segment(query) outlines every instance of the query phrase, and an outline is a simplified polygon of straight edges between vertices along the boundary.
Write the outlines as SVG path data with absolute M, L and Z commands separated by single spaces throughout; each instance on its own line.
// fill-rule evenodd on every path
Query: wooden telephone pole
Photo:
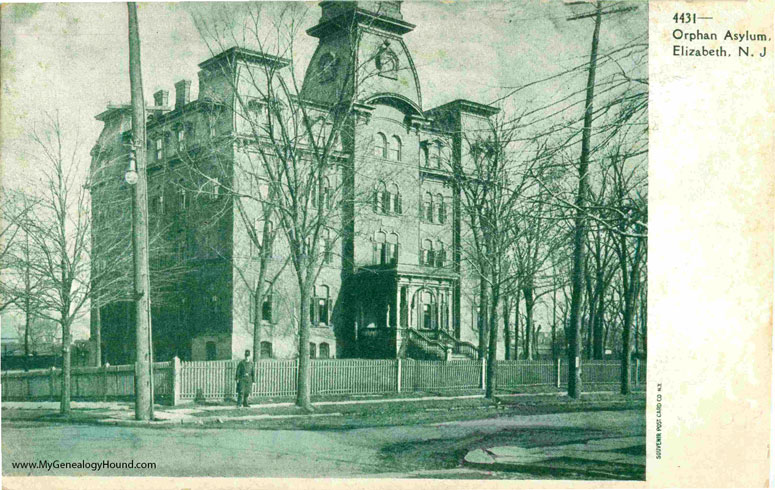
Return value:
M 634 10 L 635 7 L 616 8 L 603 11 L 601 1 L 597 0 L 594 12 L 568 17 L 569 21 L 587 18 L 595 18 L 587 80 L 585 109 L 582 133 L 581 154 L 579 164 L 579 183 L 575 203 L 576 211 L 573 240 L 574 248 L 572 260 L 572 284 L 570 314 L 570 333 L 568 353 L 569 376 L 568 381 L 568 395 L 573 398 L 580 398 L 582 383 L 581 370 L 581 309 L 585 275 L 584 256 L 586 229 L 586 206 L 589 183 L 589 162 L 591 131 L 593 117 L 594 93 L 599 37 L 602 15 Z M 569 5 L 588 2 L 574 2 Z
M 150 299 L 147 184 L 146 165 L 146 120 L 140 59 L 140 45 L 136 4 L 128 1 L 129 49 L 129 65 L 131 92 L 132 118 L 132 148 L 130 152 L 130 168 L 127 172 L 126 179 L 133 191 L 132 222 L 134 281 L 136 309 L 135 416 L 137 420 L 153 420 L 153 392 Z

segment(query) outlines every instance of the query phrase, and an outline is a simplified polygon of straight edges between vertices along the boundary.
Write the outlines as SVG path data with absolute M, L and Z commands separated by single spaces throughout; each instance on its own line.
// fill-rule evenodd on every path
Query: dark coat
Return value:
M 235 379 L 238 384 L 238 391 L 249 390 L 254 382 L 253 376 L 254 370 L 254 362 L 243 360 L 238 364 Z

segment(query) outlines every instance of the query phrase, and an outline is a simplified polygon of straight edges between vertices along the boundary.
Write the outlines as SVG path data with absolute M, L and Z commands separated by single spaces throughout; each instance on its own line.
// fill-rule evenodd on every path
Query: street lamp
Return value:
M 130 150 L 129 167 L 124 176 L 125 181 L 130 185 L 134 186 L 138 180 L 138 174 L 136 170 L 136 165 L 134 148 Z

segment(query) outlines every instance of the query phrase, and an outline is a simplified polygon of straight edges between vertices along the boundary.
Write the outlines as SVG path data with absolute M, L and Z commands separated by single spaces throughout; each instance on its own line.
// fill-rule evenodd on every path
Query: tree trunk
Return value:
M 95 328 L 92 340 L 93 344 L 94 356 L 94 366 L 99 367 L 102 365 L 101 333 L 101 309 L 98 303 L 95 309 L 95 316 L 94 320 L 95 324 Z
M 489 322 L 489 343 L 488 354 L 486 363 L 487 371 L 485 396 L 488 400 L 493 398 L 497 385 L 497 351 L 498 329 L 497 313 L 498 299 L 497 291 L 492 293 L 492 302 L 487 309 L 490 311 Z
M 640 239 L 636 239 L 636 247 L 634 253 L 632 266 L 629 272 L 629 280 L 623 281 L 624 299 L 625 305 L 623 315 L 622 338 L 621 392 L 624 396 L 631 393 L 631 361 L 632 339 L 632 318 L 634 310 L 634 305 L 639 283 L 638 277 L 638 273 L 640 258 Z M 622 252 L 624 260 L 622 260 L 623 266 L 622 272 L 626 279 L 627 272 L 626 268 L 626 249 L 623 247 Z M 626 239 L 622 238 L 623 245 L 626 245 Z
M 488 338 L 488 303 L 487 286 L 485 281 L 481 279 L 479 290 L 479 314 L 477 319 L 479 330 L 479 358 L 484 360 L 487 356 Z
M 254 320 L 253 331 L 253 359 L 259 359 L 261 337 L 260 339 L 260 330 L 261 328 L 263 303 L 264 299 L 263 288 L 259 279 L 253 292 L 254 302 L 254 309 L 253 316 Z
M 558 356 L 557 354 L 556 341 L 556 311 L 557 307 L 556 294 L 556 288 L 553 284 L 553 296 L 552 313 L 551 336 L 551 349 L 552 357 L 553 361 L 556 361 Z
M 311 403 L 310 382 L 310 350 L 309 346 L 310 334 L 310 309 L 311 285 L 305 285 L 300 288 L 300 297 L 301 303 L 300 307 L 299 330 L 299 350 L 296 405 L 306 411 L 314 411 Z
M 70 327 L 64 318 L 62 321 L 62 347 L 63 367 L 61 383 L 60 413 L 67 416 L 70 412 L 71 390 L 71 340 Z
M 510 320 L 511 308 L 511 300 L 508 296 L 503 299 L 503 315 L 504 331 L 505 353 L 505 360 L 511 360 L 513 356 L 512 351 L 512 340 Z
M 521 325 L 520 316 L 520 300 L 518 292 L 515 298 L 515 343 L 514 341 L 515 346 L 514 351 L 515 359 L 519 360 L 520 330 L 520 323 Z
M 524 345 L 525 359 L 529 360 L 533 359 L 531 342 L 534 342 L 533 310 L 534 308 L 534 297 L 532 288 L 523 288 L 523 293 L 525 301 L 525 310 L 526 314 L 525 329 L 525 336 Z
M 593 327 L 593 349 L 594 359 L 601 360 L 604 358 L 603 323 L 605 300 L 604 290 L 602 284 L 602 278 L 599 278 L 598 289 L 596 296 L 597 305 L 595 319 Z
M 25 296 L 25 322 L 24 345 L 24 351 L 25 355 L 24 366 L 24 370 L 28 371 L 29 367 L 28 366 L 30 352 L 29 351 L 29 340 L 31 324 L 31 312 L 29 295 L 27 293 Z

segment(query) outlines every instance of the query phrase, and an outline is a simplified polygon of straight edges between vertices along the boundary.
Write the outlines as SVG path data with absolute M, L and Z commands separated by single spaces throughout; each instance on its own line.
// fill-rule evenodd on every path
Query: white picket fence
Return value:
M 404 359 L 373 360 L 353 359 L 311 359 L 310 386 L 312 395 L 377 395 L 404 392 L 430 392 L 483 389 L 486 381 L 486 365 L 479 360 L 427 361 Z M 222 400 L 234 397 L 236 390 L 235 373 L 239 361 L 216 361 L 182 362 L 175 358 L 172 362 L 154 363 L 154 383 L 155 395 L 173 404 L 188 400 Z M 502 390 L 517 390 L 525 388 L 553 391 L 567 384 L 567 367 L 564 362 L 515 360 L 496 362 L 496 386 Z M 72 398 L 77 399 L 108 399 L 134 396 L 134 365 L 93 368 L 72 368 Z M 5 372 L 0 379 L 3 400 L 57 399 L 60 395 L 61 370 L 42 370 Z M 298 360 L 258 360 L 255 364 L 255 381 L 251 396 L 259 398 L 285 398 L 295 396 L 298 370 Z M 582 365 L 582 383 L 594 385 L 609 384 L 615 386 L 620 382 L 620 361 L 584 361 Z M 633 362 L 632 378 L 634 385 L 645 384 L 645 364 Z
M 90 399 L 94 400 L 122 398 L 130 398 L 134 396 L 134 365 L 120 365 L 116 366 L 90 367 L 75 367 L 71 369 L 71 398 L 76 399 Z M 62 369 L 50 368 L 25 371 L 3 371 L 0 381 L 3 400 L 33 400 L 60 399 Z M 157 397 L 170 397 L 173 393 L 174 361 L 154 363 L 154 392 Z

